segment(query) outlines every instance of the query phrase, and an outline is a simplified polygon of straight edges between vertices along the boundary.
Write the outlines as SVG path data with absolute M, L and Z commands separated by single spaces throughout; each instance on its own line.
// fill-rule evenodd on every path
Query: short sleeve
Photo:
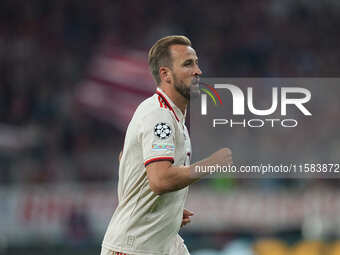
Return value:
M 141 137 L 141 141 L 143 154 L 143 158 L 145 167 L 151 163 L 157 161 L 167 161 L 174 162 L 175 153 L 176 149 L 175 136 L 175 130 L 173 120 L 168 112 L 163 110 L 159 110 L 149 114 L 143 118 L 141 126 L 141 130 L 142 132 Z

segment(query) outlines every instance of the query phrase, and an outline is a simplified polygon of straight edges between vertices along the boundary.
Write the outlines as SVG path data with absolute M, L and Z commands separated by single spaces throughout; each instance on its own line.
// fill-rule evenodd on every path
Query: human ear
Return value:
M 161 81 L 165 81 L 167 83 L 171 83 L 172 79 L 171 74 L 171 70 L 167 67 L 160 67 L 159 72 Z

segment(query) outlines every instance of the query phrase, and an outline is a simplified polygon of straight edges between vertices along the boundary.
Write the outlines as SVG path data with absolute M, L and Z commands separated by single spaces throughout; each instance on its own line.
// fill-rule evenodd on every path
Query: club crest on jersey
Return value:
M 161 122 L 161 123 L 156 124 L 154 128 L 154 135 L 161 139 L 165 139 L 171 136 L 172 131 L 169 124 Z

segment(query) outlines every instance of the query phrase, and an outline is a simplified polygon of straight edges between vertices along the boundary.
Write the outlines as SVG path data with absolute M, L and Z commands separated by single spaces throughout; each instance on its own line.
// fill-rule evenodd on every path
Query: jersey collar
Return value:
M 160 96 L 167 105 L 169 107 L 170 111 L 172 111 L 175 116 L 176 120 L 180 122 L 184 122 L 185 121 L 186 111 L 186 109 L 184 115 L 182 112 L 176 105 L 167 95 L 164 91 L 159 88 L 157 88 L 156 93 L 157 94 Z

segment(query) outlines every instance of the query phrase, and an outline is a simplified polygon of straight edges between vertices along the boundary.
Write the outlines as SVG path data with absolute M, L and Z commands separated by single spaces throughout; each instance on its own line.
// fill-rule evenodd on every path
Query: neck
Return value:
M 188 100 L 181 95 L 173 86 L 169 86 L 168 84 L 160 84 L 159 86 L 174 103 L 181 111 L 184 115 L 188 102 Z

